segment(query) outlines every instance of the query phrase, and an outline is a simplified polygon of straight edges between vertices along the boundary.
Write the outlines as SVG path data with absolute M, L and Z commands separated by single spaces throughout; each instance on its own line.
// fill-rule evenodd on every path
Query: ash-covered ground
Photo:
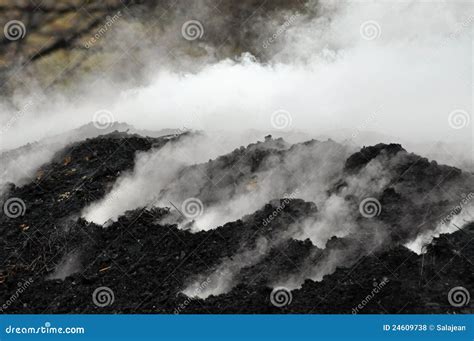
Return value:
M 27 174 L 22 173 L 19 155 L 35 154 L 41 143 L 2 153 L 2 213 L 0 217 L 0 307 L 3 313 L 161 313 L 173 314 L 256 313 L 340 313 L 344 314 L 391 313 L 474 313 L 474 304 L 470 297 L 474 292 L 474 221 L 471 201 L 474 197 L 474 178 L 472 174 L 410 153 L 397 144 L 381 144 L 360 148 L 334 142 L 313 140 L 295 144 L 270 136 L 200 161 L 195 156 L 210 144 L 225 146 L 225 137 L 216 140 L 201 132 L 188 132 L 156 137 L 117 131 L 70 143 L 56 152 L 54 157 Z

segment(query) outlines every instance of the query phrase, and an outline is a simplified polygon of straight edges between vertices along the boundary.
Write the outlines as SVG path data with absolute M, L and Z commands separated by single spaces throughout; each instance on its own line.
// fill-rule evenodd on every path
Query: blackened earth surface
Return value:
M 398 145 L 379 145 L 364 149 L 350 157 L 346 164 L 346 173 L 355 175 L 372 159 L 384 152 L 388 158 L 398 154 L 397 166 L 402 179 L 384 189 L 381 199 L 384 210 L 378 219 L 383 226 L 391 226 L 389 242 L 371 252 L 366 251 L 367 243 L 360 235 L 333 237 L 322 250 L 308 240 L 278 239 L 293 223 L 319 214 L 316 205 L 299 199 L 274 200 L 250 215 L 212 230 L 192 233 L 173 224 L 160 224 L 161 220 L 171 213 L 169 208 L 143 208 L 127 212 L 115 222 L 104 227 L 79 219 L 80 211 L 89 204 L 103 197 L 122 173 L 133 169 L 135 153 L 161 147 L 170 142 L 170 138 L 148 138 L 124 134 L 111 134 L 72 145 L 57 155 L 53 161 L 43 166 L 31 182 L 23 187 L 10 186 L 5 198 L 20 197 L 26 204 L 25 214 L 14 219 L 0 215 L 0 302 L 3 313 L 303 313 L 474 313 L 474 305 L 471 300 L 461 306 L 454 306 L 447 296 L 451 289 L 461 286 L 474 294 L 474 224 L 467 224 L 457 232 L 435 238 L 423 255 L 417 255 L 401 244 L 413 237 L 413 228 L 405 224 L 401 216 L 427 220 L 426 213 L 451 206 L 433 202 L 431 208 L 417 205 L 407 193 L 406 188 L 414 191 L 443 178 L 463 184 L 467 181 L 458 169 L 432 163 L 406 152 Z M 270 249 L 235 272 L 235 285 L 228 292 L 205 299 L 189 298 L 181 292 L 200 276 L 210 274 L 225 261 L 232 263 L 239 254 L 258 249 L 263 240 Z M 273 279 L 282 274 L 300 273 L 310 264 L 316 265 L 340 250 L 352 250 L 342 253 L 345 261 L 320 281 L 306 280 L 299 289 L 291 290 L 291 301 L 280 307 L 271 302 Z M 92 300 L 94 291 L 102 286 L 113 290 L 113 303 L 102 307 Z M 80 269 L 64 279 L 58 279 L 58 264 L 67 270 L 69 262 L 72 268 L 80 263 Z M 277 216 L 267 224 L 261 224 L 278 207 L 282 208 Z M 340 191 L 347 185 L 342 181 L 333 188 L 334 193 Z

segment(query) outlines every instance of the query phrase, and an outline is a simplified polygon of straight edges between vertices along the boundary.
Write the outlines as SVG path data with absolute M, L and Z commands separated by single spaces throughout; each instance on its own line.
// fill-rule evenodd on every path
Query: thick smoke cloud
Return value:
M 305 218 L 301 216 L 282 233 L 276 234 L 264 249 L 255 247 L 242 251 L 236 259 L 224 260 L 215 272 L 208 278 L 214 278 L 217 273 L 224 274 L 204 291 L 198 294 L 201 298 L 224 293 L 239 283 L 237 273 L 244 268 L 259 262 L 271 249 L 291 239 L 310 240 L 316 247 L 294 273 L 282 273 L 273 278 L 268 278 L 271 287 L 282 286 L 292 289 L 300 288 L 306 279 L 321 281 L 325 275 L 331 274 L 338 267 L 350 267 L 359 259 L 375 252 L 403 244 L 419 254 L 432 239 L 442 233 L 449 233 L 457 230 L 472 219 L 472 205 L 473 193 L 462 194 L 458 204 L 456 197 L 462 191 L 472 187 L 472 175 L 457 173 L 456 169 L 439 166 L 404 151 L 400 151 L 396 154 L 383 153 L 368 162 L 357 172 L 347 171 L 337 174 L 342 178 L 332 183 L 327 181 L 317 184 L 324 189 L 320 194 L 326 193 L 323 200 L 312 199 L 318 203 L 317 215 Z M 373 216 L 364 215 L 361 207 L 362 199 L 368 197 L 377 203 Z M 199 278 L 185 289 L 184 293 L 191 293 L 203 278 Z M 391 206 L 389 197 L 393 195 L 397 196 L 395 208 Z M 424 178 L 423 173 L 431 175 L 432 179 Z M 242 256 L 255 254 L 259 256 L 254 258 Z M 361 154 L 360 160 L 364 163 L 365 159 Z M 335 166 L 332 171 L 337 173 Z
M 354 150 L 349 147 L 329 141 L 325 142 L 312 141 L 290 146 L 281 139 L 270 139 L 250 145 L 211 161 L 195 165 L 196 160 L 209 160 L 211 155 L 218 156 L 225 144 L 240 146 L 233 141 L 241 142 L 242 138 L 220 135 L 220 151 L 216 149 L 216 137 L 188 137 L 179 142 L 179 149 L 173 145 L 138 156 L 133 174 L 128 174 L 119 179 L 110 194 L 102 201 L 86 209 L 84 213 L 85 218 L 101 224 L 110 219 L 115 219 L 127 210 L 145 206 L 151 202 L 158 206 L 182 205 L 187 199 L 196 198 L 204 203 L 199 216 L 194 217 L 193 230 L 209 230 L 252 213 L 273 199 L 288 196 L 295 196 L 322 205 L 327 199 L 327 184 L 335 180 L 341 173 L 346 159 Z M 191 155 L 193 159 L 187 162 L 181 162 L 181 156 Z
M 303 13 L 284 30 L 268 48 L 260 46 L 281 27 L 270 21 L 258 26 L 262 42 L 257 39 L 252 40 L 251 50 L 258 48 L 271 56 L 264 64 L 250 54 L 219 61 L 212 58 L 199 62 L 201 66 L 191 73 L 181 72 L 150 56 L 144 65 L 152 65 L 145 85 L 126 90 L 111 82 L 87 79 L 87 89 L 77 100 L 56 94 L 18 116 L 8 130 L 2 135 L 2 146 L 7 149 L 53 133 L 61 132 L 91 121 L 96 111 L 106 109 L 112 113 L 114 119 L 132 124 L 139 128 L 157 129 L 164 128 L 224 129 L 228 130 L 257 129 L 265 131 L 274 130 L 271 120 L 273 112 L 283 109 L 291 114 L 291 125 L 286 128 L 308 131 L 313 134 L 336 133 L 342 129 L 349 130 L 348 139 L 359 130 L 375 131 L 385 137 L 427 144 L 431 141 L 461 141 L 471 146 L 471 132 L 469 128 L 454 129 L 449 125 L 448 116 L 454 110 L 459 109 L 471 114 L 471 75 L 470 26 L 472 22 L 466 3 L 396 3 L 322 2 L 316 5 L 311 2 L 307 4 L 311 14 Z M 367 41 L 361 33 L 361 24 L 374 20 L 380 28 L 376 26 L 375 39 Z M 16 113 L 4 108 L 2 112 L 2 124 L 7 124 Z M 15 100 L 18 108 L 23 108 L 28 100 L 19 95 Z M 209 50 L 206 55 L 212 56 L 213 45 L 195 41 Z M 215 23 L 201 11 L 203 25 Z M 179 28 L 178 23 L 172 23 L 169 27 Z M 178 41 L 182 38 L 178 33 L 173 38 Z

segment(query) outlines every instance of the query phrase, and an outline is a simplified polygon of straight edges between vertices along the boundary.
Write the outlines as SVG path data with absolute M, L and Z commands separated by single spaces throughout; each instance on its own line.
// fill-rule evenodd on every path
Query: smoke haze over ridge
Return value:
M 149 70 L 146 85 L 125 89 L 123 85 L 99 80 L 90 75 L 85 80 L 87 89 L 77 100 L 53 94 L 46 102 L 37 103 L 34 97 L 15 97 L 19 109 L 24 108 L 27 103 L 34 103 L 11 122 L 14 113 L 7 107 L 2 110 L 1 120 L 3 124 L 14 122 L 1 136 L 3 148 L 11 148 L 54 133 L 59 133 L 91 121 L 95 112 L 104 109 L 111 112 L 114 120 L 125 121 L 138 127 L 152 129 L 173 128 L 241 130 L 246 129 L 273 130 L 271 117 L 275 111 L 283 110 L 291 115 L 291 124 L 284 128 L 302 130 L 317 134 L 336 129 L 348 129 L 352 132 L 375 129 L 380 133 L 416 143 L 424 141 L 461 141 L 470 145 L 472 132 L 469 127 L 457 130 L 450 127 L 448 117 L 453 110 L 462 110 L 471 113 L 472 99 L 471 31 L 472 17 L 466 16 L 471 5 L 461 2 L 429 2 L 377 3 L 323 1 L 318 4 L 310 1 L 306 6 L 311 12 L 285 10 L 286 16 L 301 12 L 265 50 L 260 44 L 282 26 L 268 21 L 258 26 L 258 38 L 250 42 L 252 49 L 262 51 L 269 55 L 268 61 L 261 61 L 249 53 L 222 60 L 198 58 L 200 66 L 192 72 L 182 72 L 164 63 L 158 63 L 150 56 L 144 63 Z M 361 34 L 361 25 L 367 21 L 375 21 L 380 29 L 375 28 L 375 40 L 366 40 Z M 179 44 L 199 44 L 212 57 L 213 44 L 205 42 L 180 40 L 175 36 Z M 202 13 L 202 26 L 213 18 Z M 184 56 L 176 61 L 189 62 L 190 58 Z

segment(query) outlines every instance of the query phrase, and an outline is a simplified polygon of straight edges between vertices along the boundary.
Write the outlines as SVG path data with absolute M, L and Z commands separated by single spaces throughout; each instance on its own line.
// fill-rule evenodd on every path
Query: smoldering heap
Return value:
M 2 193 L 3 213 L 0 217 L 1 295 L 2 311 L 13 313 L 474 313 L 474 302 L 466 301 L 454 305 L 449 293 L 455 287 L 474 293 L 473 248 L 474 225 L 469 218 L 469 203 L 458 203 L 474 191 L 473 175 L 410 153 L 397 144 L 380 144 L 355 151 L 351 147 L 331 141 L 312 141 L 294 144 L 267 136 L 265 140 L 200 163 L 170 165 L 165 161 L 154 163 L 152 168 L 172 168 L 165 181 L 156 187 L 149 172 L 140 173 L 140 156 L 159 161 L 160 151 L 176 150 L 176 146 L 195 142 L 200 133 L 147 137 L 118 131 L 70 144 L 37 170 L 35 176 L 21 184 L 8 184 Z M 149 191 L 154 196 L 144 204 L 123 203 L 121 186 L 133 184 L 137 174 L 147 174 Z M 86 219 L 89 213 L 113 202 L 110 197 L 117 196 L 123 210 L 103 223 Z M 191 216 L 182 210 L 182 204 L 189 198 L 199 199 L 201 212 Z M 455 207 L 455 232 L 441 226 L 443 220 Z M 94 294 L 104 287 L 113 298 L 102 305 Z M 288 300 L 282 304 L 275 301 L 275 290 L 284 290 Z M 422 242 L 420 255 L 405 246 L 418 241 Z M 13 198 L 21 205 L 12 208 Z M 143 196 L 147 196 L 145 189 L 139 188 Z M 437 235 L 445 230 L 453 233 Z

